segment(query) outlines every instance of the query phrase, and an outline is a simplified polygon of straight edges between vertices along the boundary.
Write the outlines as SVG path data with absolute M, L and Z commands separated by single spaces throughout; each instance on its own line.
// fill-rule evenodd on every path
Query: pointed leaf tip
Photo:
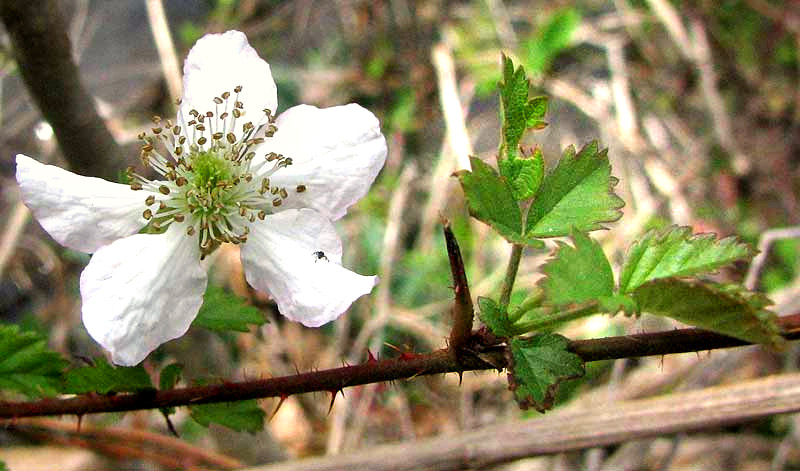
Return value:
M 617 221 L 622 215 L 621 209 L 625 203 L 612 191 L 617 179 L 610 175 L 611 169 L 607 154 L 607 149 L 600 150 L 597 141 L 592 141 L 577 152 L 571 145 L 565 150 L 561 159 L 555 168 L 545 176 L 528 214 L 525 236 L 538 238 L 562 236 L 568 235 L 573 227 L 580 231 L 587 232 L 604 228 L 603 223 Z
M 692 234 L 690 227 L 671 226 L 663 230 L 650 230 L 637 242 L 632 245 L 628 251 L 620 276 L 619 289 L 621 293 L 631 292 L 648 281 L 661 278 L 691 276 L 711 272 L 739 260 L 750 260 L 756 252 L 747 244 L 741 243 L 735 236 L 717 240 L 715 233 Z

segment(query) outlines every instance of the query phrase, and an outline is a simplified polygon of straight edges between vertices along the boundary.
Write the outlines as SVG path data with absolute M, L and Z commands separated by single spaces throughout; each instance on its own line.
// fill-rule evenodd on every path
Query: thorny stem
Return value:
M 524 246 L 520 244 L 512 244 L 512 249 L 502 287 L 499 303 L 502 310 L 504 310 L 508 307 L 515 280 L 519 267 Z
M 404 354 L 396 359 L 366 362 L 362 364 L 281 377 L 157 391 L 153 390 L 132 394 L 97 395 L 91 394 L 68 398 L 50 399 L 28 402 L 0 402 L 0 418 L 11 419 L 22 417 L 128 411 L 272 397 L 283 397 L 295 394 L 319 391 L 335 392 L 347 387 L 371 383 L 412 378 L 425 375 L 502 368 L 506 366 L 505 347 L 501 345 L 482 345 L 478 342 L 475 352 L 467 351 L 457 360 L 448 350 L 439 350 L 425 354 Z M 568 350 L 578 355 L 585 361 L 592 361 L 707 350 L 747 345 L 744 341 L 699 329 L 680 329 L 672 331 L 576 341 L 569 342 Z M 800 339 L 800 314 L 778 318 L 784 337 L 789 340 Z
M 443 228 L 454 286 L 453 286 L 455 297 L 452 307 L 453 324 L 451 329 L 449 341 L 449 349 L 458 357 L 466 345 L 471 335 L 474 315 L 474 311 L 463 261 L 458 244 L 448 221 L 443 221 Z

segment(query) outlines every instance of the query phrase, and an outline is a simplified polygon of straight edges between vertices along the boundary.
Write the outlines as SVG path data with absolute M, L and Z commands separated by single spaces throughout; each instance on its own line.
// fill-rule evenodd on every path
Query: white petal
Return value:
M 288 318 L 310 327 L 318 327 L 337 318 L 359 297 L 370 292 L 377 282 L 377 277 L 360 275 L 341 267 L 341 244 L 333 226 L 324 216 L 310 209 L 284 211 L 267 217 L 264 223 L 253 225 L 247 241 L 241 247 L 241 255 L 247 280 L 254 288 L 269 293 L 275 300 L 281 313 Z M 323 251 L 327 259 L 316 256 L 317 251 Z
M 110 182 L 97 178 L 77 175 L 55 166 L 42 164 L 22 154 L 16 156 L 16 177 L 21 190 L 22 199 L 31 210 L 42 227 L 59 243 L 74 250 L 91 253 L 115 240 L 138 232 L 148 222 L 141 216 L 145 208 L 146 191 L 132 191 L 129 186 Z
M 241 132 L 241 126 L 250 120 L 256 125 L 264 115 L 263 111 L 266 107 L 275 113 L 277 108 L 277 89 L 271 74 L 270 67 L 249 44 L 245 35 L 238 31 L 228 31 L 222 34 L 209 34 L 199 39 L 190 51 L 184 63 L 183 92 L 181 109 L 186 120 L 192 119 L 188 113 L 192 108 L 201 113 L 211 111 L 220 114 L 224 111 L 224 103 L 216 112 L 213 97 L 219 97 L 226 91 L 231 93 L 227 112 L 232 112 L 233 103 L 236 98 L 234 87 L 243 86 L 238 98 L 243 103 L 244 116 L 237 120 L 236 131 Z
M 90 335 L 112 354 L 112 362 L 128 366 L 138 364 L 153 350 L 166 341 L 182 336 L 186 332 L 201 306 L 207 281 L 206 273 L 199 263 L 200 256 L 197 239 L 185 235 L 184 227 L 173 223 L 165 234 L 137 234 L 117 241 L 97 251 L 82 274 L 80 283 L 83 305 L 82 309 L 83 321 Z
M 262 149 L 282 154 L 293 159 L 293 164 L 276 172 L 271 178 L 272 182 L 287 189 L 291 195 L 284 202 L 284 208 L 310 207 L 322 213 L 332 220 L 337 220 L 346 214 L 347 209 L 365 195 L 384 164 L 387 152 L 386 141 L 380 130 L 378 119 L 369 111 L 356 104 L 321 109 L 303 104 L 292 108 L 278 116 L 276 134 L 263 145 Z M 295 192 L 298 184 L 306 185 L 306 191 L 302 193 Z M 262 170 L 272 166 L 268 164 L 261 167 Z

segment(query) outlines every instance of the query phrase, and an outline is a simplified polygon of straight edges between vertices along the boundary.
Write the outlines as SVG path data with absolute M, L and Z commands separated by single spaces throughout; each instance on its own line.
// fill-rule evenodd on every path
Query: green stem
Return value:
M 508 317 L 511 322 L 515 323 L 521 319 L 524 314 L 540 305 L 544 298 L 544 291 L 537 287 L 534 287 L 534 291 L 526 300 L 513 310 L 508 312 Z
M 502 310 L 506 310 L 509 304 L 511 295 L 521 259 L 522 252 L 524 247 L 520 244 L 513 244 L 505 277 L 503 283 L 499 303 Z
M 598 312 L 598 301 L 591 301 L 586 303 L 580 304 L 570 309 L 547 314 L 543 316 L 533 316 L 529 319 L 525 320 L 524 316 L 514 323 L 516 327 L 525 332 L 538 331 L 546 331 L 551 328 L 556 327 L 565 322 L 576 320 L 596 313 Z

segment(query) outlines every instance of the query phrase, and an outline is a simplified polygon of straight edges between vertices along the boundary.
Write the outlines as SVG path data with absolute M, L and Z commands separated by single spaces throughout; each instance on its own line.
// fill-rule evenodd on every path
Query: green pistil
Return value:
M 227 161 L 215 151 L 200 151 L 191 156 L 191 163 L 194 178 L 193 185 L 197 188 L 215 188 L 220 183 L 226 184 L 232 180 L 231 167 L 231 162 Z

